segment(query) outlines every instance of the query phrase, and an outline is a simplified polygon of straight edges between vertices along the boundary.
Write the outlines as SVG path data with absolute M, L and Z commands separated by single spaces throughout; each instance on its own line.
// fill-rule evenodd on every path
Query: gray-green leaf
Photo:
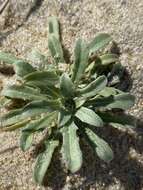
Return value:
M 103 122 L 101 118 L 92 110 L 85 107 L 81 107 L 76 113 L 75 116 L 83 122 L 88 124 L 91 125 L 98 127 L 102 127 L 103 126 Z
M 86 127 L 85 132 L 86 134 L 89 142 L 90 144 L 93 148 L 99 157 L 100 158 L 106 162 L 110 162 L 113 158 L 114 157 L 113 152 L 109 145 L 102 139 L 95 134 L 91 129 L 87 128 Z
M 80 98 L 77 98 L 73 101 L 75 101 L 76 108 L 79 108 L 86 102 L 86 98 L 82 97 L 83 98 L 78 97 Z
M 44 95 L 39 92 L 39 90 L 26 86 L 22 85 L 21 86 L 17 85 L 11 85 L 13 86 L 9 86 L 3 89 L 1 93 L 3 96 L 7 96 L 7 97 L 20 99 L 27 100 L 47 100 L 48 98 L 48 96 Z
M 20 140 L 20 146 L 22 150 L 22 151 L 26 151 L 27 150 L 31 147 L 33 140 L 33 134 L 29 132 L 22 132 L 22 134 Z
M 15 124 L 5 127 L 4 125 L 6 124 L 4 122 L 6 121 L 2 122 L 4 121 L 0 118 L 0 131 L 13 131 L 17 129 L 25 127 L 26 125 L 29 121 L 29 119 L 23 120 L 25 121 L 15 122 Z
M 58 40 L 60 40 L 60 36 L 59 33 L 60 35 L 59 28 L 59 23 L 57 18 L 55 17 L 51 17 L 47 20 L 49 21 L 48 24 L 49 35 L 53 34 Z
M 110 54 L 106 54 L 99 57 L 101 59 L 101 63 L 102 65 L 106 65 L 119 61 L 119 59 L 117 55 L 116 54 L 112 54 L 108 53 Z
M 11 125 L 15 123 L 20 122 L 22 120 L 26 120 L 30 118 L 38 115 L 43 113 L 52 112 L 57 110 L 60 109 L 60 105 L 58 101 L 54 100 L 56 101 L 34 101 L 31 103 L 27 104 L 24 108 L 11 111 L 4 115 L 0 118 L 2 126 L 6 126 Z
M 119 92 L 119 90 L 113 87 L 105 87 L 104 89 L 99 92 L 98 91 L 98 95 L 100 95 L 106 97 L 113 95 L 117 95 Z M 121 92 L 120 91 L 120 93 L 121 93 Z
M 1 52 L 0 53 L 0 61 L 2 61 L 8 64 L 12 64 L 16 62 L 22 60 L 17 58 L 16 57 L 9 53 Z
M 26 127 L 21 131 L 25 132 L 29 132 L 33 133 L 37 131 L 45 129 L 46 127 L 48 128 L 52 127 L 50 126 L 51 124 L 55 119 L 57 115 L 57 113 L 55 112 L 51 112 L 53 113 L 48 113 L 50 114 L 46 115 L 39 119 L 33 122 L 26 125 Z
M 70 120 L 72 116 L 71 113 L 68 112 L 64 110 L 60 110 L 58 117 L 58 120 L 59 126 L 63 126 L 64 125 Z
M 55 61 L 56 64 L 61 63 L 65 63 L 63 52 L 62 47 L 58 39 L 52 34 L 51 34 L 48 39 L 48 46 L 52 56 Z
M 125 93 L 121 94 L 113 96 L 106 97 L 96 98 L 93 100 L 88 102 L 88 104 L 90 104 L 91 106 L 91 104 L 96 108 L 104 108 L 109 109 L 116 108 L 125 110 L 130 108 L 134 105 L 135 99 L 136 98 L 132 95 L 128 93 Z
M 44 152 L 40 153 L 37 159 L 34 170 L 34 177 L 35 181 L 39 184 L 42 184 L 44 177 L 48 168 L 50 164 L 53 153 L 56 147 L 59 145 L 59 141 L 55 140 L 50 140 L 46 142 L 46 150 Z
M 73 97 L 74 95 L 74 86 L 71 80 L 68 75 L 69 74 L 63 73 L 65 74 L 62 74 L 60 82 L 60 88 L 63 96 L 68 97 Z
M 75 51 L 74 50 L 75 57 L 73 70 L 72 77 L 72 81 L 76 81 L 78 84 L 78 82 L 81 78 L 84 73 L 88 63 L 88 53 L 89 55 L 88 49 L 84 41 L 80 39 L 79 39 L 76 44 Z
M 37 65 L 40 70 L 43 69 L 50 69 L 51 65 L 51 64 L 48 63 L 48 57 L 47 57 L 39 52 L 39 51 L 35 49 L 31 51 L 28 56 L 28 59 L 35 64 Z
M 25 82 L 28 84 L 30 84 L 31 83 L 36 85 L 36 84 L 38 85 L 39 83 L 39 85 L 43 83 L 44 84 L 46 85 L 47 83 L 47 87 L 49 85 L 55 85 L 58 81 L 58 77 L 55 71 L 36 71 L 34 72 L 29 74 L 24 77 Z
M 128 127 L 132 128 L 136 127 L 136 120 L 133 116 L 124 114 L 115 114 L 104 112 L 101 113 L 100 111 L 98 114 L 102 119 L 104 122 L 109 124 L 116 128 L 121 128 Z
M 33 67 L 31 67 L 33 66 L 28 63 L 23 61 L 16 61 L 14 64 L 14 68 L 16 75 L 21 76 L 19 77 L 23 77 L 28 74 L 35 71 L 37 70 Z
M 76 126 L 73 121 L 71 124 L 67 125 L 64 126 L 61 131 L 63 136 L 63 140 L 62 151 L 63 158 L 66 164 L 68 169 L 73 173 L 79 170 L 82 164 L 82 153 L 80 149 L 79 142 L 79 138 L 78 138 L 76 133 L 77 129 L 77 126 Z
M 88 46 L 90 54 L 94 53 L 100 49 L 105 47 L 105 45 L 107 45 L 112 39 L 110 36 L 110 35 L 103 33 L 100 34 L 93 39 L 93 40 Z
M 107 83 L 107 80 L 105 76 L 101 76 L 99 77 L 95 80 L 85 87 L 81 89 L 78 90 L 79 94 L 80 94 L 85 97 L 88 98 L 86 97 L 91 97 L 96 95 L 97 93 L 105 88 Z
M 26 82 L 27 86 L 29 86 L 33 88 L 37 88 L 40 89 L 42 94 L 46 94 L 49 98 L 54 99 L 60 98 L 61 97 L 61 93 L 59 88 L 54 86 L 55 85 L 47 85 L 47 83 L 43 83 L 42 81 L 37 82 L 35 81 L 32 82 L 31 80 L 30 82 Z

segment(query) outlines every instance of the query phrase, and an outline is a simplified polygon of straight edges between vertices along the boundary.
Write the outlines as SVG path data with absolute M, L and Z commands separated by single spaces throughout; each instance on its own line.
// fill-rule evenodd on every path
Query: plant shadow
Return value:
M 0 65 L 0 74 L 2 74 L 6 76 L 13 76 L 15 74 L 14 70 L 12 66 L 4 65 Z
M 143 152 L 143 137 L 140 131 L 140 126 L 138 125 L 137 129 L 134 131 L 127 130 L 125 131 L 118 130 L 109 126 L 104 128 L 96 133 L 105 140 L 112 148 L 114 152 L 114 160 L 108 164 L 100 160 L 97 156 L 93 154 L 92 150 L 88 147 L 84 141 L 82 141 L 83 158 L 84 158 L 83 166 L 79 172 L 79 175 L 85 179 L 84 183 L 77 189 L 87 189 L 91 188 L 96 189 L 99 184 L 101 190 L 109 189 L 118 183 L 119 189 L 128 190 L 142 190 L 143 186 L 143 180 L 142 182 L 143 174 L 143 165 L 142 161 L 143 157 L 141 156 Z M 143 122 L 140 121 L 140 124 L 143 125 Z
M 123 92 L 128 92 L 130 91 L 132 87 L 133 81 L 130 74 L 125 66 L 121 65 L 121 68 L 119 70 L 115 71 L 116 73 L 116 75 L 118 75 L 120 79 L 120 82 L 116 85 L 114 86 L 120 90 L 125 91 Z M 118 45 L 114 40 L 112 43 L 112 46 L 110 48 L 110 53 L 116 54 L 116 55 L 120 56 L 122 54 L 121 51 L 120 47 Z M 120 71 L 121 69 L 122 71 Z M 119 73 L 121 72 L 121 74 Z
M 102 129 L 96 130 L 96 133 L 107 142 L 108 142 L 114 152 L 114 159 L 108 164 L 99 159 L 96 154 L 94 154 L 91 148 L 85 141 L 82 137 L 80 140 L 81 144 L 81 149 L 83 153 L 83 163 L 82 167 L 78 173 L 74 174 L 69 174 L 70 178 L 69 182 L 72 186 L 71 189 L 78 189 L 85 190 L 92 188 L 93 189 L 98 189 L 97 186 L 101 190 L 108 190 L 112 187 L 117 183 L 119 189 L 126 190 L 142 190 L 143 184 L 142 177 L 143 179 L 143 162 L 142 164 L 143 157 L 141 156 L 143 153 L 143 132 L 142 128 L 143 122 L 139 120 L 136 130 L 127 129 L 129 130 L 119 130 L 112 127 L 108 126 L 103 127 Z M 60 190 L 65 187 L 67 175 L 67 171 L 65 170 L 61 161 L 61 156 L 59 148 L 54 154 L 52 161 L 48 170 L 47 171 L 43 184 L 45 188 L 51 187 L 54 190 Z M 76 188 L 75 188 L 74 183 L 76 183 L 76 177 L 77 175 L 84 179 L 82 184 L 76 185 Z M 36 151 L 34 155 L 38 155 L 40 151 L 41 152 L 43 148 L 38 145 L 34 147 Z
M 43 182 L 43 186 L 46 188 L 50 187 L 54 190 L 61 190 L 63 186 L 64 187 L 66 180 L 67 173 L 65 172 L 63 168 L 64 168 L 62 163 L 61 161 L 60 148 L 57 148 L 54 153 L 52 157 L 52 159 L 49 168 L 48 168 L 45 176 Z M 40 142 L 37 144 L 32 144 L 34 145 L 32 154 L 32 157 L 36 159 L 37 156 L 45 150 L 44 143 L 47 137 L 47 133 L 43 138 L 41 138 Z
M 63 166 L 61 162 L 61 156 L 58 148 L 58 151 L 55 152 L 53 156 L 52 161 L 49 168 L 48 169 L 44 179 L 43 184 L 46 187 L 50 187 L 54 190 L 61 190 L 64 186 L 66 182 L 67 173 L 64 171 Z

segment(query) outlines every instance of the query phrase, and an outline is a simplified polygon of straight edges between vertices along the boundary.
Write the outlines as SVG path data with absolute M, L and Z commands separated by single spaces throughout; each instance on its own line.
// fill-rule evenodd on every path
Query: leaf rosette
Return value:
M 4 87 L 1 93 L 2 98 L 1 105 L 6 106 L 10 100 L 10 102 L 21 100 L 23 103 L 16 109 L 14 108 L 7 113 L 1 116 L 1 131 L 12 131 L 16 129 L 21 129 L 20 147 L 24 151 L 28 150 L 33 145 L 33 136 L 37 133 L 46 129 L 48 132 L 44 144 L 46 149 L 38 156 L 34 170 L 34 178 L 37 183 L 42 184 L 47 170 L 50 164 L 54 152 L 59 145 L 61 145 L 61 152 L 63 160 L 68 169 L 73 173 L 78 171 L 82 165 L 82 153 L 80 145 L 80 134 L 89 143 L 99 158 L 106 162 L 110 162 L 113 158 L 113 152 L 109 144 L 103 139 L 96 134 L 96 129 L 106 125 L 110 125 L 117 128 L 130 127 L 134 127 L 135 122 L 133 117 L 125 114 L 118 114 L 118 109 L 123 111 L 130 108 L 134 105 L 134 96 L 128 93 L 123 92 L 109 85 L 108 77 L 104 72 L 109 65 L 110 67 L 119 63 L 119 59 L 117 55 L 109 53 L 101 55 L 99 51 L 111 42 L 112 38 L 107 34 L 99 34 L 91 43 L 87 44 L 81 39 L 78 40 L 75 46 L 73 64 L 68 64 L 65 71 L 60 70 L 60 64 L 66 64 L 64 57 L 64 52 L 60 43 L 59 24 L 55 17 L 50 17 L 49 22 L 48 47 L 54 62 L 46 66 L 46 69 L 35 68 L 30 64 L 27 61 L 19 59 L 7 53 L 0 52 L 0 61 L 13 65 L 13 66 L 18 83 L 13 85 Z M 45 64 L 47 58 L 38 54 Z

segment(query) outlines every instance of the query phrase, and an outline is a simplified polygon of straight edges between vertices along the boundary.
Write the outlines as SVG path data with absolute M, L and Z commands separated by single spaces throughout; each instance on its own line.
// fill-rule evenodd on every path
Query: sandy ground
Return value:
M 30 53 L 34 48 L 48 55 L 47 42 L 47 20 L 49 16 L 56 15 L 60 19 L 63 43 L 65 47 L 69 49 L 71 55 L 76 39 L 81 37 L 88 41 L 92 39 L 97 33 L 104 32 L 111 34 L 118 45 L 121 54 L 120 58 L 123 65 L 127 66 L 132 81 L 131 88 L 131 92 L 136 96 L 136 105 L 130 111 L 134 116 L 141 120 L 143 119 L 143 36 L 143 0 L 84 0 L 34 0 L 9 0 L 9 2 L 4 10 L 0 14 L 0 50 L 13 53 L 18 56 L 30 60 Z M 71 175 L 65 171 L 59 161 L 55 158 L 47 177 L 47 187 L 40 187 L 35 184 L 32 178 L 32 174 L 33 164 L 35 160 L 36 152 L 34 145 L 28 152 L 23 153 L 18 146 L 19 142 L 19 132 L 7 133 L 0 134 L 0 190 L 50 190 L 48 189 L 57 190 L 119 190 L 143 190 L 143 132 L 141 123 L 139 129 L 135 131 L 120 131 L 110 128 L 101 130 L 101 136 L 109 142 L 115 153 L 115 159 L 109 164 L 104 163 L 94 156 L 91 150 L 84 144 L 83 149 L 85 157 L 83 167 L 78 173 Z M 0 11 L 2 4 L 5 0 L 0 0 Z M 0 75 L 0 80 L 5 76 Z

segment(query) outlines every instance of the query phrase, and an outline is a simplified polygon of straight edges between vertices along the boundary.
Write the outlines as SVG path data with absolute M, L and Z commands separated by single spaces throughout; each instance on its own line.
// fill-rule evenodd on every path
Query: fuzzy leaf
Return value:
M 93 40 L 88 46 L 90 53 L 90 54 L 94 53 L 100 49 L 105 47 L 105 45 L 107 45 L 112 39 L 110 36 L 110 35 L 103 33 L 101 34 L 100 34 L 93 39 Z
M 57 113 L 55 112 L 51 112 L 53 113 L 50 113 L 47 115 L 39 119 L 34 122 L 30 123 L 27 125 L 26 126 L 22 131 L 25 132 L 29 132 L 33 133 L 37 131 L 45 129 L 46 127 L 49 128 L 50 128 L 51 123 L 53 122 L 57 115 Z
M 53 113 L 50 113 L 42 118 L 37 120 L 34 122 L 27 124 L 25 128 L 22 131 L 22 135 L 20 141 L 20 146 L 23 151 L 25 151 L 29 149 L 32 144 L 33 137 L 33 133 L 37 131 L 39 131 L 45 129 L 46 127 L 50 128 L 51 126 L 51 124 L 54 120 L 57 115 L 56 112 L 51 112 Z
M 111 87 L 105 87 L 104 89 L 97 93 L 100 95 L 106 97 L 113 95 L 117 95 L 119 91 L 118 90 L 118 89 Z
M 19 109 L 12 111 L 11 111 L 4 115 L 0 118 L 1 120 L 2 126 L 6 126 L 11 125 L 20 121 L 23 120 L 36 116 L 43 113 L 52 112 L 57 110 L 61 107 L 60 106 L 58 101 L 33 101 L 33 102 L 26 105 L 23 109 Z
M 21 147 L 22 151 L 26 151 L 27 150 L 31 147 L 33 140 L 33 134 L 29 132 L 22 132 L 22 134 L 20 140 L 20 149 Z
M 1 126 L 0 124 L 0 131 L 6 131 L 4 132 L 9 131 L 13 131 L 17 129 L 25 127 L 26 125 L 29 121 L 29 119 L 19 122 L 18 122 L 15 124 L 11 125 L 7 127 L 6 128 L 3 124 L 3 122 L 0 117 L 1 122 L 0 120 L 0 122 Z
M 76 105 L 76 108 L 79 108 L 86 102 L 86 98 L 82 98 L 84 97 L 80 98 L 77 98 L 74 100 Z
M 113 158 L 114 157 L 113 152 L 109 145 L 102 139 L 95 134 L 91 129 L 87 128 L 86 127 L 85 132 L 86 134 L 89 142 L 99 157 L 100 158 L 106 162 L 110 162 Z
M 60 89 L 54 86 L 47 86 L 46 89 L 44 84 L 43 86 L 43 90 L 42 88 L 43 92 L 45 87 L 46 95 L 47 93 L 49 97 L 50 96 L 53 98 L 57 98 L 61 97 L 61 94 Z
M 16 57 L 9 53 L 0 52 L 0 61 L 2 61 L 8 64 L 12 64 L 16 62 L 22 60 L 17 58 Z
M 46 148 L 44 152 L 40 153 L 37 159 L 34 170 L 34 177 L 35 181 L 39 184 L 43 184 L 42 183 L 44 179 L 44 177 L 48 168 L 50 164 L 53 153 L 55 149 L 59 144 L 59 141 L 55 140 L 50 140 L 46 142 Z
M 48 24 L 49 28 L 48 26 L 49 31 L 49 35 L 53 34 L 59 41 L 60 39 L 59 33 L 60 35 L 59 28 L 59 23 L 56 17 L 51 17 L 47 20 L 49 21 Z
M 121 128 L 128 127 L 132 128 L 136 127 L 136 120 L 133 116 L 124 114 L 118 114 L 118 115 L 116 114 L 104 112 L 100 113 L 102 112 L 100 112 L 97 114 L 101 117 L 104 122 L 109 124 L 116 128 Z
M 72 77 L 72 81 L 74 81 L 78 82 L 81 78 L 84 73 L 88 63 L 88 53 L 89 55 L 88 49 L 84 41 L 80 39 L 79 39 L 76 44 L 75 51 L 74 50 L 75 57 L 73 70 Z
M 63 96 L 68 97 L 73 97 L 74 95 L 74 86 L 71 80 L 67 74 L 65 73 L 63 73 L 61 77 L 60 84 L 60 88 Z
M 106 54 L 101 56 L 100 55 L 101 63 L 102 65 L 106 65 L 119 61 L 119 59 L 117 55 L 115 54 Z
M 78 90 L 79 94 L 80 94 L 85 97 L 88 98 L 86 97 L 90 97 L 94 96 L 100 91 L 106 87 L 107 81 L 106 77 L 105 76 L 101 76 L 99 77 L 95 80 L 85 87 L 81 89 Z
M 9 86 L 3 89 L 1 93 L 3 96 L 7 96 L 7 97 L 20 99 L 27 100 L 47 100 L 48 98 L 47 96 L 42 94 L 36 89 L 26 86 L 22 85 L 21 86 L 15 85 L 11 85 L 13 86 Z
M 88 104 L 93 105 L 94 105 L 95 108 L 104 108 L 109 109 L 116 108 L 125 110 L 130 108 L 134 105 L 135 97 L 132 95 L 128 93 L 125 93 L 121 94 L 113 96 L 99 98 L 95 98 L 94 100 L 88 102 Z
M 36 71 L 34 72 L 29 74 L 24 77 L 24 81 L 25 80 L 27 84 L 32 83 L 36 85 L 37 83 L 37 85 L 43 83 L 46 85 L 46 84 L 49 85 L 55 85 L 58 81 L 58 77 L 56 73 L 57 72 L 51 71 Z
M 36 71 L 36 69 L 32 67 L 33 66 L 28 63 L 23 61 L 16 61 L 14 64 L 14 68 L 16 75 L 21 76 L 19 77 L 23 77 L 28 74 L 32 72 Z
M 76 113 L 75 116 L 83 122 L 88 124 L 91 125 L 98 127 L 102 127 L 103 126 L 103 122 L 101 118 L 92 110 L 85 107 L 81 107 Z
M 49 98 L 56 99 L 61 97 L 61 93 L 59 88 L 52 85 L 46 85 L 48 84 L 41 82 L 43 81 L 33 82 L 35 81 L 31 81 L 26 83 L 27 85 L 28 86 L 34 88 L 36 88 L 40 90 L 42 94 L 46 94 Z
M 63 52 L 62 47 L 58 39 L 52 34 L 51 34 L 48 39 L 48 46 L 52 56 L 55 61 L 56 64 L 61 63 L 65 63 Z
M 63 158 L 66 164 L 68 169 L 73 173 L 79 170 L 82 164 L 82 153 L 80 149 L 79 142 L 79 138 L 77 136 L 76 132 L 78 128 L 77 127 L 74 123 L 75 122 L 73 122 L 68 125 L 66 125 L 62 128 L 61 133 L 62 131 L 63 139 L 62 152 Z

